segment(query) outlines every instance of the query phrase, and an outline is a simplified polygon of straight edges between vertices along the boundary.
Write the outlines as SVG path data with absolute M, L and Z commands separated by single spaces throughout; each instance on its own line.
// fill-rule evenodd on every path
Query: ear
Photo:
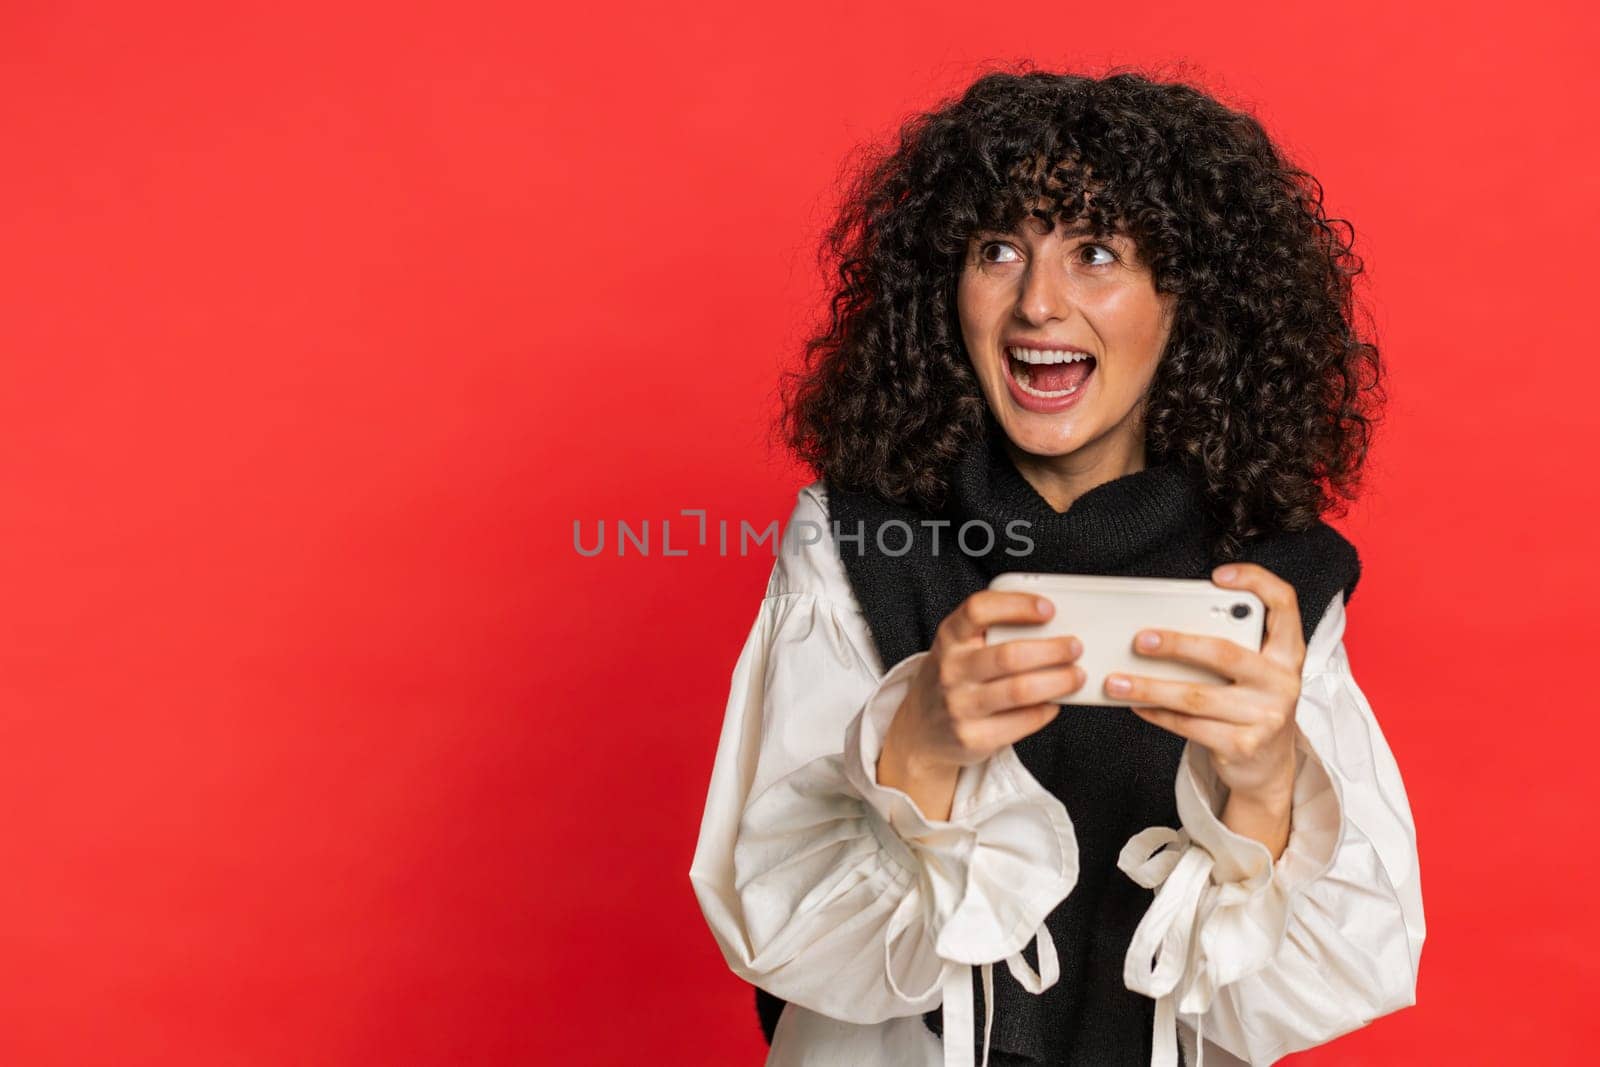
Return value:
M 1163 293 L 1158 295 L 1162 305 L 1162 310 L 1164 327 L 1169 333 L 1175 323 L 1179 302 L 1179 295 L 1175 293 Z

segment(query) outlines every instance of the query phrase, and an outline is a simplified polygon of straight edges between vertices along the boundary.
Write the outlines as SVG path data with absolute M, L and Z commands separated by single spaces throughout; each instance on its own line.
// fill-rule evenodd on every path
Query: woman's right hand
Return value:
M 940 623 L 927 656 L 920 665 L 887 732 L 878 764 L 879 783 L 906 790 L 929 817 L 946 819 L 960 767 L 984 761 L 995 752 L 1046 726 L 1061 710 L 1053 700 L 1082 688 L 1087 676 L 1075 662 L 1083 650 L 1077 636 L 1015 639 L 993 645 L 984 644 L 989 625 L 1042 623 L 1054 613 L 1051 601 L 1033 594 L 985 589 L 970 595 Z

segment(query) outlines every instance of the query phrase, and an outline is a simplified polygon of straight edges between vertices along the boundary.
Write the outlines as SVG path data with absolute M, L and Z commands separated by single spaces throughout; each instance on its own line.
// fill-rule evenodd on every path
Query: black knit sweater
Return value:
M 866 536 L 837 546 L 885 669 L 930 646 L 937 626 L 960 602 L 1005 570 L 1205 579 L 1224 560 L 1211 557 L 1208 545 L 1213 531 L 1200 482 L 1177 463 L 1158 464 L 1095 486 L 1058 514 L 1019 472 L 1004 450 L 1003 430 L 990 414 L 985 432 L 958 465 L 947 502 L 936 515 L 829 484 L 827 497 L 836 534 Z M 1154 1001 L 1123 985 L 1123 961 L 1135 928 L 1155 896 L 1117 868 L 1118 853 L 1131 836 L 1152 825 L 1180 826 L 1173 788 L 1185 740 L 1119 707 L 1069 705 L 1044 728 L 1014 744 L 1017 756 L 1040 783 L 1062 801 L 1072 819 L 1079 850 L 1080 877 L 1071 892 L 1046 919 L 1060 959 L 1060 980 L 1041 994 L 1028 993 L 1005 968 L 995 968 L 990 1062 L 1000 1067 L 1028 1064 L 1106 1067 L 1149 1064 Z M 1320 521 L 1308 529 L 1251 541 L 1238 558 L 1262 565 L 1295 587 L 1306 641 L 1336 591 L 1348 600 L 1361 574 L 1359 557 L 1349 541 Z M 757 1007 L 769 1043 L 784 1002 L 758 988 Z M 1007 535 L 1007 523 L 1025 519 L 1032 548 L 1026 556 L 1007 555 L 1022 543 Z M 978 527 L 960 544 L 954 534 L 971 520 L 982 520 L 994 531 L 993 545 Z M 973 1018 L 983 1018 L 981 983 L 974 983 Z M 923 1016 L 930 1030 L 942 1034 L 941 1010 Z M 1023 951 L 1031 967 L 1038 971 L 1037 941 Z M 897 521 L 878 542 L 879 525 Z M 912 549 L 900 554 L 910 528 Z

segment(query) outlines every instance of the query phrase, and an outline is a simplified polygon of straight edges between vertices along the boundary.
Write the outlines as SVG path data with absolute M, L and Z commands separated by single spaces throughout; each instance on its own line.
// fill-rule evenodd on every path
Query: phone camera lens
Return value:
M 1241 619 L 1248 617 L 1251 613 L 1251 607 L 1245 603 L 1235 603 L 1230 610 L 1233 617 Z

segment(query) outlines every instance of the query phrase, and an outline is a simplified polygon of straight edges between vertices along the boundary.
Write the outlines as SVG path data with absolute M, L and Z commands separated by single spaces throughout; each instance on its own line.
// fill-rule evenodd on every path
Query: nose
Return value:
M 1040 257 L 1028 264 L 1023 275 L 1014 313 L 1020 319 L 1034 326 L 1066 317 L 1071 307 L 1070 281 L 1063 273 L 1049 265 L 1048 257 Z

